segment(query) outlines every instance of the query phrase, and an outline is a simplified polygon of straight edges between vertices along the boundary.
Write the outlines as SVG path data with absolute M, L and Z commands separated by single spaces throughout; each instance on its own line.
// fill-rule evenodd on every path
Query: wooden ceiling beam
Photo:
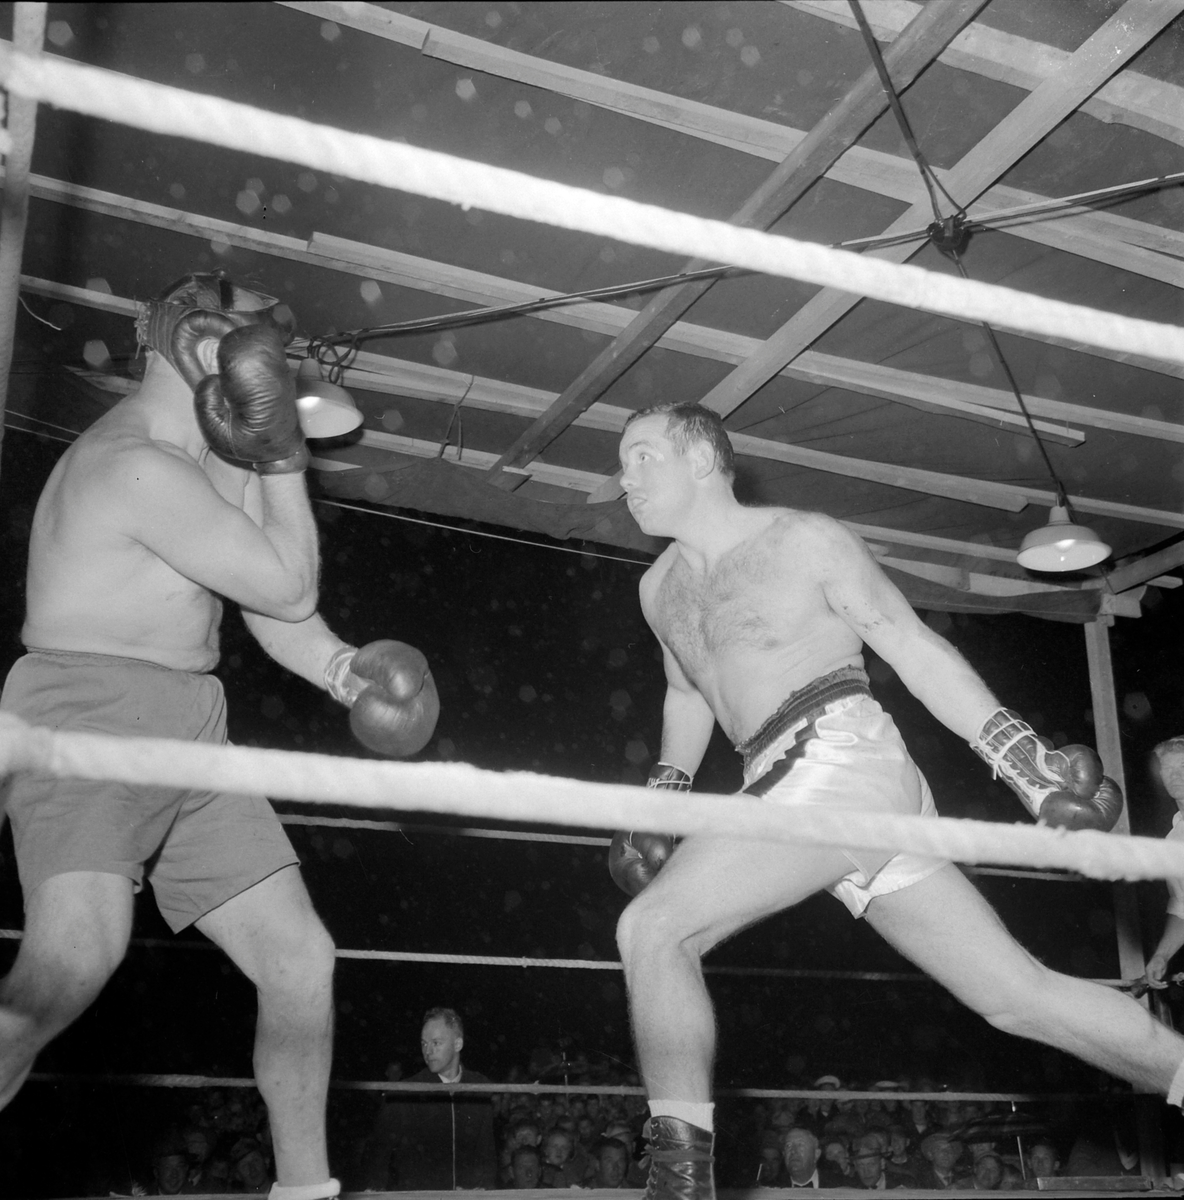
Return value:
M 368 4 L 290 3 L 285 6 L 399 43 L 460 65 L 536 87 L 770 161 L 782 162 L 808 134 L 802 130 L 618 80 L 505 48 Z M 1050 220 L 1033 221 L 1008 228 L 1007 233 L 1179 286 L 1184 285 L 1184 233 L 1087 208 Z M 827 178 L 912 204 L 926 196 L 914 164 L 909 158 L 853 146 L 825 172 Z M 1049 199 L 1019 189 L 998 185 L 986 190 L 972 215 Z M 1029 42 L 1038 55 L 1044 46 Z M 936 173 L 945 180 L 947 172 L 939 168 Z
M 646 353 L 715 281 L 708 279 L 662 290 L 568 387 L 548 412 L 536 421 L 499 460 L 491 475 L 495 482 L 505 467 L 523 467 Z M 739 226 L 767 229 L 795 203 L 888 106 L 875 69 L 870 67 L 853 87 L 730 219 Z M 947 0 L 927 6 L 884 56 L 886 68 L 902 91 L 983 5 L 983 0 Z M 708 265 L 707 261 L 696 259 L 687 264 L 688 271 Z
M 1069 63 L 1056 76 L 1046 80 L 985 136 L 948 174 L 952 194 L 964 203 L 980 195 L 988 186 L 1030 150 L 1177 15 L 1184 10 L 1184 0 L 1129 0 L 1074 53 Z M 859 296 L 833 289 L 821 289 L 750 358 L 707 393 L 702 402 L 724 415 L 732 412 L 861 301 Z M 893 222 L 885 233 L 913 230 L 932 216 L 927 202 L 918 202 Z M 918 248 L 907 244 L 867 252 L 890 262 L 905 262 Z
M 323 268 L 481 305 L 516 304 L 559 295 L 556 291 L 429 259 L 316 232 L 307 241 L 34 174 L 30 193 L 36 198 L 165 229 Z M 1019 428 L 1010 392 L 807 350 L 780 370 L 781 375 L 975 419 L 984 423 Z M 1060 424 L 1036 423 L 1040 433 L 1062 444 L 1079 444 L 1084 435 L 1068 426 L 1080 425 L 1169 441 L 1184 442 L 1184 425 L 1024 394 L 1031 413 Z M 657 341 L 657 347 L 739 366 L 763 345 L 757 338 L 679 320 Z M 529 314 L 531 318 L 615 336 L 629 325 L 636 313 L 622 306 L 601 302 L 582 302 Z M 1007 414 L 1001 420 L 988 410 Z M 36 287 L 55 287 L 43 280 Z
M 1071 55 L 1068 51 L 974 22 L 958 36 L 937 60 L 943 64 L 1031 91 L 1062 67 Z M 1080 106 L 1082 111 L 1102 122 L 1127 125 L 1184 146 L 1184 88 L 1128 69 L 1121 71 Z M 879 41 L 890 42 L 904 28 L 920 6 L 912 0 L 879 0 L 865 9 L 869 24 Z M 858 28 L 847 0 L 780 0 L 788 7 L 851 29 Z
M 855 478 L 867 478 L 893 486 L 1010 511 L 1021 511 L 1029 503 L 1052 507 L 1056 495 L 1046 489 L 999 483 L 852 458 L 734 432 L 731 436 L 739 454 L 779 461 Z M 361 351 L 353 368 L 346 372 L 345 381 L 358 389 L 452 403 L 462 399 L 468 406 L 510 413 L 533 420 L 554 406 L 556 393 Z M 22 275 L 21 289 L 36 294 L 134 318 L 137 304 L 130 299 Z M 1078 511 L 1154 525 L 1184 528 L 1184 514 L 1076 495 L 1069 498 Z M 578 416 L 573 424 L 618 433 L 632 410 L 597 403 Z
M 1184 565 L 1184 539 L 1149 555 L 1124 564 L 1109 573 L 1098 585 L 1119 593 L 1146 583 L 1153 583 L 1161 573 Z

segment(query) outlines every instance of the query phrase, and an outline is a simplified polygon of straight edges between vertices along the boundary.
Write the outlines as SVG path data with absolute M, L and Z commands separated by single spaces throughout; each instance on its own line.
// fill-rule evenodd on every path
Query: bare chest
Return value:
M 683 562 L 674 563 L 657 592 L 657 613 L 663 639 L 687 670 L 697 675 L 731 652 L 777 651 L 792 637 L 797 615 L 802 605 L 801 584 L 794 582 L 790 568 L 761 546 L 728 555 L 712 569 L 696 573 Z

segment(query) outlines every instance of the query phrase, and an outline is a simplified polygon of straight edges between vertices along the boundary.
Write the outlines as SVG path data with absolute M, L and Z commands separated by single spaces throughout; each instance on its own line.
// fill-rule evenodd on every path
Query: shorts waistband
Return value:
M 863 669 L 856 667 L 843 667 L 818 678 L 791 694 L 767 720 L 746 740 L 737 744 L 736 749 L 743 756 L 745 768 L 760 754 L 768 749 L 794 727 L 806 728 L 825 712 L 827 706 L 837 700 L 855 696 L 871 696 L 868 676 Z
M 153 661 L 127 656 L 120 656 L 88 651 L 75 651 L 45 648 L 29 645 L 24 648 L 28 655 L 46 658 L 80 666 L 95 666 L 146 667 L 175 674 L 208 675 L 209 671 L 186 671 Z

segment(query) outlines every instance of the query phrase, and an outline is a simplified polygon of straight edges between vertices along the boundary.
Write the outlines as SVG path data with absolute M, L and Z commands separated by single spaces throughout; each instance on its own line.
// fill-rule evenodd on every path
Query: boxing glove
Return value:
M 325 672 L 326 690 L 350 709 L 350 726 L 356 738 L 367 748 L 390 757 L 405 757 L 415 754 L 425 746 L 433 734 L 439 714 L 439 698 L 427 661 L 420 651 L 402 642 L 385 639 L 372 642 L 359 649 L 343 646 L 330 659 Z
M 1100 759 L 1094 750 L 1085 745 L 1069 745 L 1057 751 L 1013 711 L 1001 708 L 991 715 L 978 732 L 970 747 L 991 766 L 995 776 L 1003 779 L 1041 822 L 1058 827 L 1107 831 L 1114 827 L 1123 809 L 1123 794 L 1117 783 L 1104 775 Z
M 252 325 L 233 329 L 219 340 L 217 352 L 219 374 L 204 377 L 194 390 L 194 404 L 203 438 L 220 457 L 250 466 L 261 474 L 300 472 L 308 467 L 309 458 L 298 419 L 295 385 L 278 332 L 267 325 Z M 219 314 L 204 314 L 217 319 Z
M 636 896 L 649 884 L 665 864 L 676 844 L 676 839 L 670 835 L 633 831 L 623 831 L 615 834 L 610 845 L 608 860 L 610 874 L 615 883 L 630 896 Z M 691 776 L 677 767 L 667 763 L 658 763 L 651 770 L 646 787 L 689 792 L 693 781 Z

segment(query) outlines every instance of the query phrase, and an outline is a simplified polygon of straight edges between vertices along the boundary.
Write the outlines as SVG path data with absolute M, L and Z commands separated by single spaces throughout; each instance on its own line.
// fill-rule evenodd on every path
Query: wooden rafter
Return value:
M 285 6 L 417 49 L 424 54 L 549 91 L 757 157 L 780 162 L 807 136 L 805 131 L 524 54 L 368 4 L 293 2 Z M 1085 208 L 1052 220 L 1032 222 L 1007 229 L 1009 234 L 1184 287 L 1184 233 Z M 909 203 L 925 198 L 924 190 L 911 159 L 854 145 L 824 173 L 829 179 Z M 1033 193 L 998 184 L 984 192 L 972 215 L 1047 200 Z M 1036 55 L 1045 48 L 1039 43 L 1026 43 Z
M 891 486 L 1013 512 L 1032 504 L 1052 507 L 1056 495 L 1044 488 L 992 482 L 829 453 L 745 434 L 731 434 L 737 453 L 859 479 L 867 479 Z M 507 413 L 533 420 L 553 406 L 558 394 L 362 351 L 345 375 L 345 383 L 361 390 L 414 397 L 453 404 L 463 397 L 466 406 Z M 131 317 L 137 312 L 134 300 L 22 275 L 22 290 Z M 1184 528 L 1184 514 L 1074 494 L 1070 498 L 1077 511 L 1171 528 Z M 573 424 L 618 433 L 632 410 L 596 403 L 579 415 Z
M 662 290 L 562 393 L 556 403 L 502 455 L 491 475 L 496 481 L 505 468 L 524 466 L 647 352 L 715 281 L 705 280 Z M 887 105 L 876 71 L 870 68 L 730 220 L 737 225 L 766 229 L 782 216 L 856 140 Z M 982 0 L 948 0 L 928 6 L 890 48 L 884 62 L 898 87 L 905 88 L 983 5 Z M 686 266 L 690 271 L 708 265 L 705 260 L 694 260 Z
M 985 136 L 948 174 L 952 193 L 962 201 L 979 195 L 1046 135 L 1184 9 L 1184 0 L 1129 0 L 1081 46 L 1061 72 L 1045 81 Z M 765 342 L 761 350 L 707 393 L 702 402 L 723 414 L 731 413 L 858 303 L 860 297 L 833 289 L 822 289 Z M 915 204 L 888 227 L 888 234 L 913 229 L 931 216 L 928 203 Z M 888 261 L 904 262 L 916 252 L 915 246 L 896 246 L 868 252 Z
M 559 294 L 552 290 L 401 252 L 314 232 L 308 241 L 37 175 L 31 178 L 32 196 L 208 240 L 217 239 L 239 248 L 479 304 L 520 303 Z M 984 386 L 806 350 L 779 374 L 1006 428 L 1023 428 L 1010 393 Z M 1074 426 L 1082 425 L 1174 442 L 1184 442 L 1183 424 L 1025 394 L 1031 412 L 1056 424 L 1036 421 L 1041 434 L 1062 445 L 1079 445 L 1085 436 Z M 761 339 L 682 321 L 676 323 L 657 341 L 658 348 L 738 365 L 760 349 Z M 630 309 L 602 302 L 586 302 L 530 314 L 530 318 L 562 324 L 613 337 L 636 316 Z
M 554 291 L 454 265 L 316 232 L 308 241 L 33 174 L 30 188 L 34 197 L 161 228 L 323 268 L 482 305 L 521 303 L 559 294 Z M 990 411 L 1014 413 L 1014 397 L 1002 390 L 807 350 L 782 368 L 781 375 L 1002 425 Z M 1082 438 L 1070 427 L 1078 425 L 1173 442 L 1184 442 L 1184 424 L 1024 394 L 1031 413 L 1060 424 L 1037 422 L 1040 433 L 1064 444 L 1077 444 Z M 760 349 L 761 339 L 680 320 L 658 339 L 658 348 L 738 365 Z M 584 302 L 530 314 L 529 319 L 558 323 L 612 337 L 624 329 L 636 314 L 612 303 Z
M 1071 53 L 1051 45 L 1036 42 L 974 21 L 951 44 L 937 60 L 947 65 L 1032 91 L 1062 67 Z M 1128 69 L 1118 73 L 1080 106 L 1082 111 L 1104 122 L 1124 124 L 1184 146 L 1184 88 Z M 866 8 L 866 16 L 878 40 L 890 41 L 904 28 L 920 6 L 912 0 L 878 0 Z M 852 29 L 857 27 L 848 0 L 780 0 L 786 6 Z

